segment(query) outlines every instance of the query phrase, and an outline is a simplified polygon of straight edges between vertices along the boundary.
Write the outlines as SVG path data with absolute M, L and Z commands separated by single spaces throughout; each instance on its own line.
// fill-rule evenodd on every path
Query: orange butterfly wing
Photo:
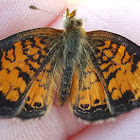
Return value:
M 25 119 L 26 118 L 30 118 L 37 117 L 42 115 L 48 110 L 52 103 L 54 86 L 54 82 L 52 76 L 52 71 L 53 71 L 50 63 L 48 63 L 45 69 L 41 72 L 35 80 L 32 86 L 29 91 L 27 96 L 27 100 L 25 100 L 24 107 L 23 107 L 21 112 L 18 116 Z
M 106 93 L 110 108 L 110 110 L 111 114 L 115 114 L 116 115 L 133 109 L 139 107 L 140 103 L 140 47 L 136 45 L 136 44 L 121 36 L 111 33 L 107 32 L 103 32 L 97 31 L 99 32 L 92 32 L 87 34 L 89 34 L 89 38 L 95 38 L 96 42 L 97 49 L 96 53 L 96 57 L 99 64 L 100 74 L 103 78 L 101 78 L 101 80 L 106 90 Z M 93 42 L 91 42 L 91 45 L 93 45 Z M 101 39 L 98 38 L 102 38 L 102 41 L 101 40 Z M 103 42 L 105 44 L 100 43 Z M 95 35 L 96 37 L 93 36 Z
M 107 105 L 105 92 L 103 86 L 100 81 L 95 69 L 92 64 L 93 63 L 88 63 L 83 71 L 82 75 L 80 74 L 80 70 L 78 69 L 75 70 L 72 83 L 72 88 L 71 93 L 70 100 L 74 113 L 76 116 L 88 121 L 93 121 L 102 119 L 103 116 L 105 118 L 103 119 L 110 117 L 110 113 Z
M 39 110 L 41 115 L 46 109 L 45 106 L 49 106 L 52 98 L 50 94 L 50 87 L 45 87 L 48 82 L 46 78 L 49 72 L 45 69 L 50 65 L 50 61 L 53 57 L 59 46 L 53 44 L 57 43 L 61 35 L 62 31 L 54 29 L 48 28 L 41 29 L 36 29 L 19 33 L 11 36 L 7 38 L 0 41 L 0 97 L 0 115 L 9 117 L 10 116 L 14 116 L 20 114 L 23 108 L 24 108 L 24 111 L 28 109 L 34 108 Z M 19 116 L 24 117 L 24 112 Z M 43 103 L 43 99 L 47 99 L 45 103 Z M 32 113 L 32 117 L 34 117 L 34 113 Z M 29 112 L 29 117 L 31 117 L 30 114 Z M 26 108 L 24 106 L 26 103 Z M 31 107 L 29 108 L 27 106 Z
M 82 70 L 84 74 L 90 66 L 90 72 L 85 76 L 80 76 L 80 69 L 77 69 L 73 77 L 73 83 L 70 100 L 76 116 L 88 121 L 92 121 L 105 119 L 116 116 L 122 113 L 130 111 L 140 106 L 140 47 L 134 43 L 123 37 L 115 34 L 104 31 L 95 31 L 91 32 L 86 33 L 88 45 L 85 48 L 92 64 L 88 63 L 86 67 Z M 83 86 L 80 88 L 81 83 L 87 86 Z

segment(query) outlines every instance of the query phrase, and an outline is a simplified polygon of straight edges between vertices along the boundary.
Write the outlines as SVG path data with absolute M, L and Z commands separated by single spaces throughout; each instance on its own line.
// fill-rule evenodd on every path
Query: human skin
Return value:
M 15 33 L 34 28 L 45 27 L 49 27 L 61 29 L 63 28 L 62 26 L 63 18 L 60 16 L 52 15 L 48 13 L 37 11 L 30 10 L 29 7 L 30 5 L 34 5 L 42 9 L 59 13 L 63 14 L 65 9 L 68 7 L 72 10 L 77 8 L 77 17 L 86 20 L 85 27 L 84 27 L 86 31 L 97 30 L 105 30 L 119 34 L 131 40 L 140 46 L 140 8 L 139 9 L 140 2 L 136 0 L 113 0 L 101 0 L 95 1 L 91 0 L 75 1 L 75 2 L 63 0 L 59 0 L 54 2 L 53 0 L 49 2 L 46 0 L 31 0 L 27 2 L 26 0 L 18 1 L 20 0 L 6 0 L 4 1 L 0 1 L 0 39 L 4 38 L 11 35 Z M 139 130 L 140 126 L 140 109 L 122 115 L 117 117 L 116 121 L 105 122 L 101 124 L 96 124 L 88 125 L 76 118 L 69 109 L 69 103 L 67 102 L 64 107 L 60 107 L 55 103 L 56 99 L 55 97 L 54 103 L 50 110 L 46 114 L 40 118 L 27 120 L 23 121 L 18 118 L 0 119 L 0 139 L 5 140 L 26 140 L 26 139 L 30 140 L 34 139 L 35 140 L 47 140 L 45 139 L 54 140 L 66 140 L 64 139 L 81 140 L 108 140 L 112 139 L 114 140 L 135 139 L 140 140 L 140 134 Z

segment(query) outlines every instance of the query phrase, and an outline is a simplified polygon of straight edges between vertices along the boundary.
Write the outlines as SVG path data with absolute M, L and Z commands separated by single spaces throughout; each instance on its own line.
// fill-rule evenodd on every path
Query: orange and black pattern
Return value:
M 73 107 L 74 113 L 77 116 L 85 120 L 94 121 L 102 119 L 105 119 L 110 117 L 110 113 L 108 108 L 106 100 L 105 93 L 103 86 L 100 81 L 95 69 L 94 68 L 92 64 L 93 63 L 87 64 L 82 74 L 78 73 L 81 71 L 77 69 L 75 72 L 73 79 L 73 83 L 72 88 L 70 99 Z
M 18 33 L 0 41 L 0 116 L 5 117 L 10 117 L 17 116 L 24 119 L 38 117 L 44 114 L 50 107 L 53 101 L 54 93 L 57 93 L 57 103 L 62 107 L 68 99 L 71 105 L 73 112 L 77 117 L 90 122 L 100 120 L 104 120 L 132 110 L 140 107 L 140 47 L 126 38 L 116 34 L 104 31 L 99 31 L 85 32 L 82 26 L 82 20 L 74 18 L 76 11 L 75 9 L 71 14 L 67 8 L 66 15 L 66 19 L 64 23 L 65 30 L 60 30 L 49 28 L 42 28 Z
M 53 41 L 58 42 L 59 36 L 60 38 L 61 31 L 52 29 L 37 29 L 16 34 L 8 38 L 1 40 L 0 45 L 0 115 L 9 117 L 10 116 L 14 116 L 20 114 L 20 116 L 32 117 L 39 116 L 44 113 L 46 109 L 50 106 L 52 97 L 50 77 L 51 70 L 51 66 L 50 61 L 57 50 L 59 42 L 53 49 L 52 47 L 53 45 L 46 42 L 51 42 L 51 36 L 53 36 Z
M 140 106 L 140 47 L 135 44 L 122 36 L 111 33 L 104 31 L 95 31 L 86 33 L 88 41 L 90 45 L 86 47 L 92 61 L 92 65 L 87 65 L 84 72 L 87 73 L 85 77 L 84 75 L 82 81 L 79 80 L 79 74 L 76 70 L 73 80 L 73 86 L 72 91 L 71 100 L 75 115 L 83 119 L 92 121 L 105 119 L 116 116 L 122 113 L 130 111 Z M 81 90 L 79 86 L 81 83 L 84 84 Z M 78 93 L 78 96 L 72 93 Z

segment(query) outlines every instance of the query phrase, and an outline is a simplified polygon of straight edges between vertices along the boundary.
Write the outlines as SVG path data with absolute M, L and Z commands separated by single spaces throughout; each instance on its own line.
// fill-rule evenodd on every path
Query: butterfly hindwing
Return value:
M 105 92 L 102 84 L 100 80 L 92 63 L 88 62 L 84 69 L 83 68 L 82 73 L 81 75 L 81 70 L 77 68 L 74 73 L 71 92 L 70 100 L 73 110 L 74 114 L 84 120 L 89 121 L 94 121 L 108 118 L 113 116 L 109 113 L 109 109 L 106 101 Z
M 34 82 L 34 83 L 30 89 L 28 94 L 27 99 L 25 102 L 24 106 L 21 112 L 18 116 L 25 119 L 26 118 L 30 118 L 37 117 L 43 115 L 46 111 L 50 107 L 52 103 L 53 93 L 54 82 L 52 76 L 52 68 L 50 63 L 48 63 L 45 69 L 41 72 L 40 73 Z
M 140 106 L 140 47 L 136 45 L 136 44 L 121 36 L 116 34 L 103 31 L 95 31 L 91 32 L 87 32 L 87 41 L 89 42 L 89 46 L 91 46 L 86 50 L 88 50 L 91 57 L 91 60 L 96 69 L 97 72 L 98 70 L 98 75 L 101 82 L 104 88 L 106 95 L 110 112 L 113 115 L 118 115 L 125 112 L 130 111 Z
M 45 94 L 42 90 L 46 90 L 46 95 L 49 90 L 49 87 L 48 90 L 46 85 L 46 88 L 44 84 L 48 83 L 45 81 L 41 81 L 46 78 L 47 70 L 45 72 L 45 67 L 47 67 L 47 65 L 53 57 L 54 54 L 57 49 L 58 46 L 56 44 L 59 39 L 62 32 L 63 31 L 55 29 L 47 28 L 38 29 L 22 32 L 11 36 L 7 38 L 0 41 L 0 63 L 1 61 L 0 68 L 0 115 L 9 117 L 10 116 L 14 116 L 20 114 L 24 106 L 24 105 L 26 101 L 26 106 L 28 105 L 32 107 L 36 107 L 31 104 L 37 105 L 36 100 L 40 100 L 38 102 L 38 108 L 40 103 L 44 108 L 43 99 L 46 98 L 47 98 Z M 33 87 L 37 89 L 36 93 L 32 92 L 34 90 Z M 32 103 L 30 103 L 29 97 L 33 99 L 32 100 Z M 32 98 L 33 93 L 35 96 L 35 98 Z M 41 80 L 40 76 L 41 77 L 42 75 L 43 79 Z M 43 86 L 44 89 L 43 89 L 39 86 Z M 37 85 L 37 87 L 34 86 Z M 53 44 L 52 42 L 53 39 Z

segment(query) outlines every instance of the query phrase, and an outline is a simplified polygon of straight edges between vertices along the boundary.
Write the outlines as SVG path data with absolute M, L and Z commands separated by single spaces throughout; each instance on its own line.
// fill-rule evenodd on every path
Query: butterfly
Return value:
M 57 101 L 60 106 L 63 106 L 68 99 L 75 116 L 84 120 L 91 122 L 99 120 L 103 120 L 114 117 L 137 108 L 140 106 L 140 47 L 124 37 L 107 31 L 95 31 L 85 32 L 83 28 L 83 20 L 75 18 L 76 10 L 75 10 L 70 13 L 67 8 L 66 13 L 66 17 L 63 24 L 65 30 L 61 30 L 50 28 L 42 28 L 29 30 L 15 34 L 0 41 L 0 117 L 12 117 L 16 116 L 25 119 L 33 118 L 41 116 L 51 107 L 54 96 L 54 93 L 57 93 Z M 35 9 L 37 8 L 33 7 L 31 8 Z

